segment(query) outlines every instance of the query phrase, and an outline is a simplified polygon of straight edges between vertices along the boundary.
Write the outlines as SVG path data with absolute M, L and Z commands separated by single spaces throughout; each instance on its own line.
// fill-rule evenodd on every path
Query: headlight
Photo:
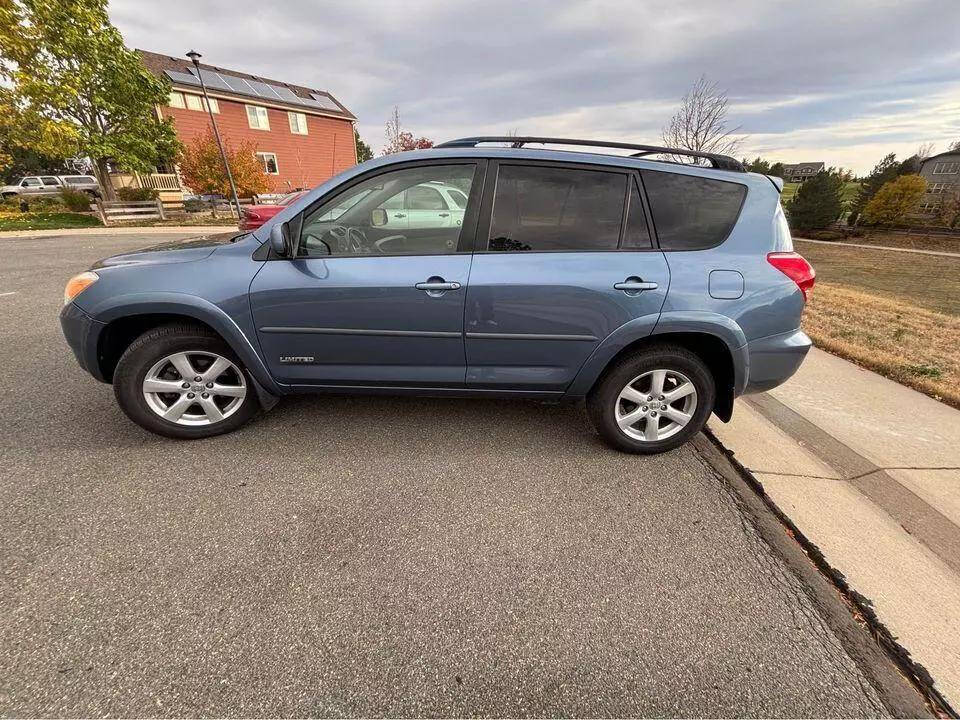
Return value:
M 87 288 L 98 280 L 99 276 L 94 272 L 90 271 L 86 271 L 71 278 L 66 285 L 64 293 L 64 305 L 70 302 Z

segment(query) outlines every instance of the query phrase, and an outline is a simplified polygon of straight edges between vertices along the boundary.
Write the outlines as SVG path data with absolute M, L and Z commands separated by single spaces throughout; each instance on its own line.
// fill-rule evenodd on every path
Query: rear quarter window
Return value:
M 662 171 L 643 170 L 641 173 L 661 248 L 665 250 L 695 250 L 713 247 L 723 242 L 733 228 L 739 216 L 746 193 L 746 186 L 738 183 Z

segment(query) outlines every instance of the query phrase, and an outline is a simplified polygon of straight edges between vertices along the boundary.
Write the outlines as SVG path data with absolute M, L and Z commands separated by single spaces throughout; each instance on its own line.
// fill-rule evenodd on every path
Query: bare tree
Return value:
M 386 143 L 383 155 L 392 152 L 397 152 L 396 148 L 399 147 L 402 130 L 400 119 L 398 106 L 395 106 L 391 115 L 386 122 L 385 131 L 385 137 Z
M 729 127 L 727 114 L 729 103 L 726 92 L 720 89 L 717 83 L 709 81 L 705 76 L 701 76 L 683 98 L 680 108 L 662 130 L 662 141 L 665 146 L 697 151 L 733 155 L 738 151 L 744 138 L 736 136 L 741 126 Z
M 919 162 L 921 163 L 932 155 L 935 145 L 933 142 L 928 142 L 920 145 L 916 151 L 915 155 Z
M 960 140 L 956 140 L 949 144 L 947 150 L 950 152 L 956 151 L 960 151 Z

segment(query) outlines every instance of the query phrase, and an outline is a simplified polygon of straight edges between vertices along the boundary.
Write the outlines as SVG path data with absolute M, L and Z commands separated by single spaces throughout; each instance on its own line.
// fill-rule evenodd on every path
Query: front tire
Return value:
M 135 340 L 121 356 L 113 376 L 114 393 L 121 408 L 130 419 L 151 432 L 177 439 L 197 439 L 231 432 L 250 420 L 259 408 L 253 382 L 247 370 L 225 342 L 205 328 L 188 325 L 168 325 L 149 330 Z
M 649 454 L 664 452 L 680 446 L 703 428 L 714 406 L 715 384 L 710 370 L 699 356 L 679 346 L 657 345 L 623 358 L 610 370 L 588 396 L 587 409 L 596 430 L 610 446 L 625 452 Z

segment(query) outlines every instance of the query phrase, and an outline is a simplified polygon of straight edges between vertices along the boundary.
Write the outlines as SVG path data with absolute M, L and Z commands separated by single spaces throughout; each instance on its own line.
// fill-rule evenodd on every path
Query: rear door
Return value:
M 645 204 L 634 172 L 601 166 L 525 161 L 516 163 L 505 161 L 490 163 L 475 253 L 466 302 L 467 387 L 478 388 L 562 392 L 602 340 L 623 324 L 634 320 L 649 333 L 656 324 L 669 285 L 669 272 L 663 253 L 653 247 Z

